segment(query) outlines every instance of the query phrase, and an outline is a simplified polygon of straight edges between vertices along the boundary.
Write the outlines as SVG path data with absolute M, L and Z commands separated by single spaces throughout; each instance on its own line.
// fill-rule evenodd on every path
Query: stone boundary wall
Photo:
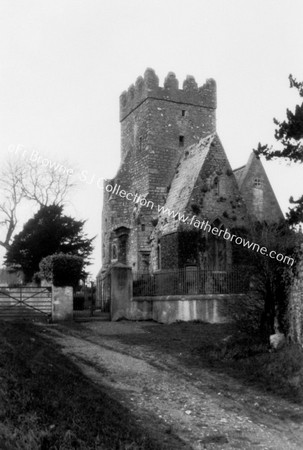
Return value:
M 131 303 L 130 316 L 131 320 L 154 320 L 161 323 L 172 323 L 178 321 L 202 321 L 210 323 L 225 323 L 230 321 L 228 314 L 228 303 L 241 300 L 246 294 L 234 294 L 234 295 L 220 294 L 216 295 L 175 295 L 148 297 L 133 297 Z

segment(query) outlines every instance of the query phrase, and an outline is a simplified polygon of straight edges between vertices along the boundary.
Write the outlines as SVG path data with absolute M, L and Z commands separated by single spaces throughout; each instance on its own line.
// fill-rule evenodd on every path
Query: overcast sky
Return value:
M 98 234 L 91 271 L 95 276 L 101 264 L 101 225 L 102 193 L 97 184 L 97 179 L 114 177 L 119 165 L 120 149 L 119 96 L 148 67 L 154 68 L 160 79 L 160 85 L 169 71 L 174 71 L 181 85 L 187 74 L 194 75 L 199 86 L 209 77 L 216 79 L 218 90 L 217 130 L 233 168 L 243 165 L 258 142 L 274 144 L 274 130 L 273 117 L 284 120 L 286 108 L 292 108 L 300 100 L 295 90 L 289 88 L 288 76 L 291 72 L 298 80 L 303 80 L 303 37 L 302 28 L 303 0 L 284 1 L 280 0 L 186 0 L 82 0 L 0 0 L 0 142 L 1 158 L 6 158 L 9 146 L 20 144 L 52 160 L 65 158 L 80 170 L 86 170 L 88 184 L 82 181 L 72 198 L 73 204 L 65 211 L 78 219 L 87 219 L 86 230 L 90 236 Z M 302 167 L 268 162 L 265 166 L 283 211 L 287 211 L 289 196 L 303 194 Z M 20 225 L 34 213 L 33 206 L 21 214 Z

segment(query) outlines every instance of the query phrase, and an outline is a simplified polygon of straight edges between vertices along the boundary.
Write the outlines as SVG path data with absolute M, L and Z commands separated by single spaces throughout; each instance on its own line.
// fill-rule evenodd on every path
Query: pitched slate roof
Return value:
M 202 168 L 216 134 L 212 134 L 202 139 L 198 143 L 187 148 L 181 158 L 171 185 L 164 207 L 182 215 L 188 203 L 197 179 Z M 180 222 L 167 214 L 163 213 L 159 214 L 158 226 L 164 234 L 176 231 Z
M 246 174 L 247 165 L 245 165 L 233 170 L 233 172 L 235 176 L 239 187 L 240 187 Z

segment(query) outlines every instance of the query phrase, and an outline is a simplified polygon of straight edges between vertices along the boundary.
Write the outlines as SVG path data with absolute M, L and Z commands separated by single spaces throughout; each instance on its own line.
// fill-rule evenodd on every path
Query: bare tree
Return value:
M 58 205 L 64 204 L 67 200 L 68 195 L 75 185 L 72 175 L 73 171 L 68 163 L 64 161 L 54 163 L 48 159 L 48 164 L 42 164 L 41 160 L 32 161 L 28 159 L 23 158 L 19 155 L 10 155 L 0 170 L 0 226 L 3 231 L 3 237 L 0 241 L 0 246 L 8 250 L 18 222 L 17 212 L 19 208 L 26 200 L 36 202 L 39 206 Z
M 66 161 L 56 164 L 51 167 L 46 167 L 34 161 L 35 162 L 27 161 L 26 173 L 22 181 L 22 185 L 24 196 L 25 198 L 36 202 L 41 206 L 47 206 L 51 204 L 58 205 L 65 203 L 68 195 L 75 184 L 72 180 Z

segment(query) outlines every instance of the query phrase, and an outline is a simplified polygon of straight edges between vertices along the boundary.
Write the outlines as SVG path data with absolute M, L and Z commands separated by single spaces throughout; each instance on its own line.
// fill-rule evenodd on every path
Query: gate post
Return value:
M 129 319 L 130 317 L 131 302 L 132 298 L 133 290 L 132 269 L 129 267 L 121 263 L 117 263 L 111 267 L 110 271 L 111 275 L 111 302 L 110 306 L 111 320 L 116 321 L 123 318 Z
M 62 287 L 58 287 L 53 285 L 52 288 L 52 320 L 53 322 L 73 320 L 73 287 L 69 286 Z

